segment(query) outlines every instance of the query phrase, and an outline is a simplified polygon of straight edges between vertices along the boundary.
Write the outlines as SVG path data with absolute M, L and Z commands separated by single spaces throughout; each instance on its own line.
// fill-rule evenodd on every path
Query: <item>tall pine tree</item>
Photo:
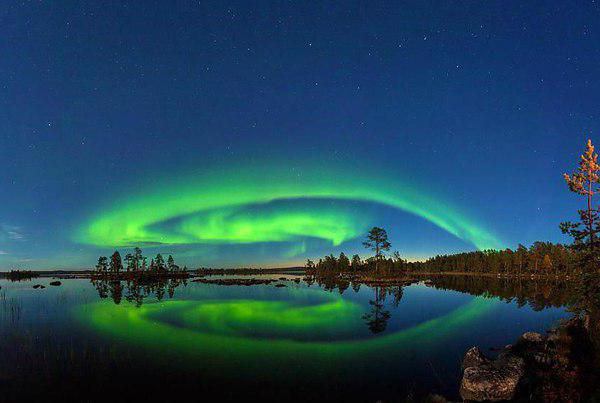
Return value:
M 378 227 L 373 227 L 367 235 L 367 240 L 363 242 L 363 247 L 370 249 L 375 252 L 375 256 L 376 270 L 378 270 L 378 266 L 379 262 L 383 257 L 383 252 L 387 251 L 391 248 L 391 244 L 388 240 L 388 236 L 386 231 L 382 228 Z
M 587 208 L 578 210 L 580 218 L 580 222 L 564 222 L 560 224 L 561 231 L 566 234 L 570 235 L 574 240 L 574 249 L 584 252 L 586 263 L 591 263 L 595 261 L 599 252 L 598 235 L 600 231 L 600 225 L 598 217 L 598 209 L 594 207 L 593 201 L 593 197 L 600 189 L 600 178 L 598 174 L 600 167 L 597 162 L 598 156 L 594 151 L 594 147 L 590 139 L 588 141 L 586 149 L 580 159 L 578 168 L 570 175 L 564 173 L 564 178 L 571 192 L 584 196 L 587 200 Z

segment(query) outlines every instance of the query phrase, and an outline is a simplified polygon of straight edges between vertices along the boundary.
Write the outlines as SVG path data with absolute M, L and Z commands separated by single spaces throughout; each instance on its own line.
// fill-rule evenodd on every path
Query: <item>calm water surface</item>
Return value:
M 520 299 L 477 296 L 458 286 L 440 288 L 421 282 L 402 287 L 377 288 L 354 284 L 328 290 L 317 284 L 289 281 L 298 277 L 286 275 L 288 280 L 266 285 L 230 286 L 189 282 L 185 284 L 165 284 L 161 287 L 128 287 L 126 283 L 93 284 L 88 280 L 63 280 L 60 287 L 49 286 L 51 279 L 43 278 L 20 282 L 0 281 L 0 331 L 3 342 L 0 351 L 0 386 L 4 399 L 35 398 L 97 401 L 112 396 L 153 399 L 191 395 L 201 398 L 284 400 L 399 401 L 433 392 L 455 399 L 461 374 L 460 362 L 465 350 L 474 345 L 490 350 L 511 343 L 525 331 L 544 331 L 569 314 L 561 304 L 532 304 Z M 32 289 L 33 284 L 46 284 L 46 289 Z M 539 287 L 542 298 L 546 289 Z

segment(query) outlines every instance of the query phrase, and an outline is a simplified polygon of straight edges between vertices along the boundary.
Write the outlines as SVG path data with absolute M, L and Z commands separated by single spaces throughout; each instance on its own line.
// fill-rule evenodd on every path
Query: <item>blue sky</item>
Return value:
M 299 171 L 345 166 L 345 177 L 360 176 L 366 168 L 376 172 L 377 180 L 410 184 L 417 192 L 457 211 L 510 247 L 539 240 L 564 241 L 557 223 L 573 218 L 580 201 L 568 192 L 560 174 L 572 170 L 587 138 L 599 139 L 600 12 L 598 2 L 387 2 L 334 4 L 329 2 L 203 2 L 18 2 L 7 1 L 0 10 L 0 118 L 0 268 L 81 268 L 93 265 L 97 255 L 132 245 L 94 245 L 77 241 L 75 233 L 105 211 L 118 209 L 121 200 L 148 198 L 148 184 L 177 193 L 172 184 L 186 176 L 219 175 L 233 165 L 242 171 L 278 162 L 278 169 Z M 161 245 L 147 246 L 148 253 L 173 252 L 180 262 L 195 266 L 271 266 L 296 263 L 328 252 L 361 251 L 358 237 L 338 245 L 306 235 L 292 242 Z M 411 213 L 376 203 L 349 203 L 355 217 L 369 210 L 372 224 L 387 227 L 395 249 L 410 258 L 474 249 L 474 245 Z

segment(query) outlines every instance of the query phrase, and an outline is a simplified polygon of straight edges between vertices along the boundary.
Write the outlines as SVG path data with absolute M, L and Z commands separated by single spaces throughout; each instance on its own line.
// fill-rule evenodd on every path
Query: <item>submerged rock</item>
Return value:
M 37 289 L 44 289 L 45 287 L 46 286 L 39 284 L 37 284 L 32 286 L 34 287 L 32 288 Z
M 62 283 L 59 281 L 53 281 L 48 284 L 51 286 L 61 286 Z
M 467 352 L 463 361 L 464 372 L 460 388 L 461 397 L 465 400 L 478 401 L 493 401 L 510 400 L 515 396 L 518 386 L 525 371 L 525 361 L 521 358 L 513 354 L 509 349 L 505 349 L 496 360 L 491 360 L 484 356 L 477 347 L 473 347 Z

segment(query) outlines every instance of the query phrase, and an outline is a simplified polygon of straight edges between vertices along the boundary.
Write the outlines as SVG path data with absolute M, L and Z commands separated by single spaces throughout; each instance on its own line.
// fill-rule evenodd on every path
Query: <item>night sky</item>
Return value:
M 375 224 L 387 229 L 394 249 L 410 259 L 468 250 L 511 247 L 539 240 L 565 242 L 557 223 L 574 217 L 582 202 L 569 193 L 560 174 L 571 171 L 588 137 L 600 144 L 600 4 L 594 1 L 338 2 L 290 2 L 86 1 L 20 2 L 5 1 L 0 8 L 0 269 L 21 268 L 47 269 L 92 267 L 98 255 L 141 245 L 146 255 L 173 253 L 179 263 L 197 267 L 280 266 L 296 264 L 332 252 L 360 253 L 363 234 Z

